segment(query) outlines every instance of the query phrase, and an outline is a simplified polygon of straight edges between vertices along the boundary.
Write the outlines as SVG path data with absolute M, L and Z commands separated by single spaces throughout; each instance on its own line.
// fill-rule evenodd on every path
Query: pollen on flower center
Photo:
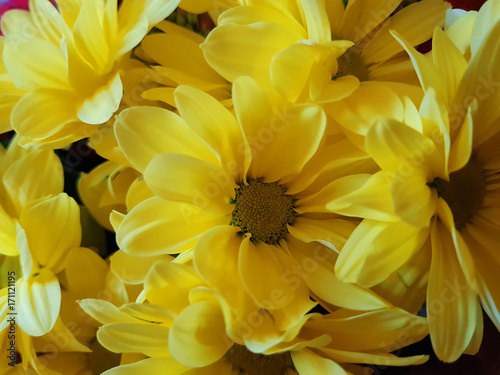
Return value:
M 368 76 L 368 70 L 359 51 L 352 47 L 337 59 L 338 65 L 338 71 L 334 79 L 349 75 L 352 75 L 356 77 L 361 81 L 367 81 L 369 77 Z
M 262 241 L 268 244 L 277 244 L 288 232 L 287 225 L 293 224 L 294 219 L 297 214 L 294 210 L 294 200 L 292 196 L 285 194 L 286 189 L 277 183 L 265 183 L 260 179 L 254 179 L 236 189 L 235 190 L 235 207 L 232 213 L 231 225 L 240 227 L 244 233 L 251 233 L 253 241 Z
M 255 375 L 284 375 L 287 369 L 293 369 L 294 365 L 289 352 L 274 354 L 270 355 L 258 354 L 250 352 L 245 346 L 234 344 L 228 351 L 225 356 L 233 364 L 233 368 L 236 367 L 248 374 Z
M 456 228 L 459 230 L 463 229 L 483 203 L 486 189 L 486 184 L 484 171 L 476 158 L 472 156 L 469 162 L 461 169 L 450 174 L 449 181 L 437 178 L 429 185 L 435 188 L 439 197 L 443 198 L 451 209 L 453 215 Z

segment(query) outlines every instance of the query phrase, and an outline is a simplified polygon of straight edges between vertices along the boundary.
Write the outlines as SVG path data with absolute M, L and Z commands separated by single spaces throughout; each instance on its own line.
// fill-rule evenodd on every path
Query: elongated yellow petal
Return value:
M 118 110 L 122 96 L 123 90 L 121 79 L 119 74 L 115 74 L 106 84 L 101 85 L 91 96 L 86 98 L 77 108 L 77 116 L 82 121 L 89 124 L 102 124 L 109 120 L 114 113 Z
M 427 315 L 429 319 L 429 328 L 434 351 L 439 358 L 446 362 L 453 362 L 464 352 L 473 336 L 477 322 L 477 311 L 480 307 L 475 293 L 471 291 L 455 255 L 451 235 L 440 220 L 436 220 L 432 227 L 431 233 L 432 247 L 432 260 L 427 295 Z
M 135 375 L 139 373 L 161 374 L 166 375 L 178 375 L 190 370 L 190 368 L 183 365 L 172 357 L 170 358 L 147 358 L 133 363 L 120 365 L 104 372 L 103 375 Z
M 148 166 L 144 173 L 145 181 L 153 192 L 167 200 L 192 204 L 202 209 L 215 214 L 229 214 L 233 208 L 229 203 L 234 194 L 234 190 L 237 186 L 232 177 L 218 166 L 208 162 L 184 155 L 174 154 L 163 154 L 155 157 Z M 164 171 L 171 171 L 169 174 Z
M 180 114 L 187 124 L 217 152 L 221 163 L 221 167 L 230 173 L 233 172 L 232 178 L 238 181 L 243 181 L 243 173 L 244 155 L 238 147 L 243 141 L 243 136 L 238 123 L 233 115 L 216 100 L 211 96 L 200 91 L 187 86 L 179 86 L 174 93 L 176 103 Z M 258 112 L 258 108 L 253 109 Z
M 350 235 L 357 225 L 357 222 L 338 218 L 330 219 L 314 219 L 303 216 L 299 216 L 295 218 L 293 225 L 289 225 L 288 228 L 289 232 L 296 238 L 307 243 L 317 241 L 337 252 L 341 249 Z
M 208 82 L 217 83 L 224 83 L 224 81 L 207 63 L 199 46 L 200 42 L 189 36 L 174 32 L 167 34 L 153 34 L 145 37 L 141 44 L 147 54 L 154 60 L 162 66 L 175 69 L 192 76 L 202 78 Z M 184 52 L 181 54 L 175 52 L 180 50 Z
M 386 223 L 364 219 L 355 230 L 340 253 L 335 269 L 338 277 L 345 282 L 356 282 L 367 287 L 373 286 L 383 281 L 390 275 L 408 261 L 415 252 L 420 250 L 428 235 L 429 228 L 420 229 L 401 221 L 393 223 Z
M 306 283 L 313 293 L 325 301 L 334 305 L 354 310 L 367 310 L 385 308 L 388 304 L 374 293 L 355 284 L 345 283 L 339 280 L 335 275 L 334 268 L 337 256 L 333 251 L 320 245 L 312 243 L 306 244 L 292 238 L 287 241 L 288 249 L 293 259 L 300 265 L 302 274 L 298 273 L 291 273 L 283 274 L 287 281 L 297 283 L 302 275 Z
M 59 283 L 56 276 L 48 269 L 44 268 L 40 272 L 25 280 L 22 279 L 17 283 L 18 293 L 17 313 L 18 311 L 17 321 L 21 329 L 28 334 L 32 336 L 41 336 L 49 332 L 53 327 L 59 315 L 61 303 L 61 291 Z
M 75 108 L 76 99 L 73 93 L 66 91 L 42 89 L 35 93 L 31 93 L 24 95 L 14 108 L 12 115 L 12 124 L 15 130 L 21 135 L 19 141 L 22 146 L 37 141 L 53 134 L 66 124 L 69 124 L 78 120 Z M 77 133 L 72 135 L 78 140 L 90 134 L 79 134 Z
M 343 375 L 347 375 L 350 373 L 347 372 L 338 364 L 329 359 L 320 356 L 314 353 L 308 349 L 304 349 L 299 351 L 292 351 L 291 356 L 295 367 L 300 374 L 320 374 Z
M 409 313 L 399 308 L 392 307 L 384 309 L 379 309 L 375 311 L 363 312 L 344 310 L 339 310 L 322 319 L 309 320 L 304 327 L 304 331 L 309 335 L 328 334 L 334 338 L 328 348 L 346 351 L 358 352 L 389 348 L 396 350 L 403 346 L 419 341 L 428 334 L 427 319 Z M 401 340 L 401 332 L 405 332 L 405 341 Z
M 213 215 L 191 204 L 179 202 L 171 202 L 155 197 L 143 202 L 130 211 L 121 223 L 117 231 L 117 242 L 122 249 L 132 255 L 157 255 L 181 252 L 192 246 L 197 238 L 209 229 L 218 225 L 227 225 L 228 217 L 221 215 Z
M 40 203 L 23 213 L 21 220 L 22 225 L 26 232 L 31 252 L 40 265 L 50 268 L 55 273 L 60 272 L 64 267 L 64 261 L 70 249 L 79 246 L 81 241 L 81 230 L 80 223 L 79 208 L 75 200 L 64 193 L 61 194 Z
M 26 36 L 14 35 L 5 39 L 4 58 L 4 62 L 10 76 L 17 87 L 28 91 L 32 91 L 38 89 L 49 89 L 68 90 L 70 88 L 65 78 L 68 74 L 68 70 L 63 52 L 56 46 L 45 40 Z M 37 56 L 37 59 L 33 59 L 32 56 Z
M 274 55 L 281 50 L 301 39 L 301 36 L 278 24 L 266 22 L 248 25 L 226 24 L 218 27 L 212 31 L 201 46 L 207 61 L 217 72 L 230 81 L 234 81 L 239 76 L 249 76 L 266 87 L 270 88 L 270 75 L 269 66 Z
M 105 261 L 95 252 L 87 248 L 75 248 L 69 252 L 66 261 L 66 276 L 69 290 L 80 298 L 89 298 L 98 297 L 102 291 L 105 285 L 106 276 L 109 271 L 109 267 Z
M 320 56 L 320 52 L 317 46 L 301 43 L 296 43 L 277 53 L 272 60 L 270 67 L 271 71 L 271 77 L 272 83 L 276 90 L 292 102 L 296 102 L 306 88 L 311 72 L 311 70 Z
M 386 365 L 397 366 L 401 366 L 416 365 L 424 363 L 430 358 L 426 355 L 411 356 L 409 357 L 399 357 L 391 354 L 385 351 L 381 351 L 372 353 L 353 352 L 330 349 L 331 348 L 320 348 L 319 351 L 338 362 L 343 363 L 363 363 L 388 366 Z
M 111 262 L 110 267 L 114 274 L 119 278 L 130 284 L 140 284 L 144 282 L 149 272 L 157 262 L 165 260 L 172 260 L 171 256 L 167 255 L 144 257 L 130 255 L 121 250 L 119 250 L 110 257 Z
M 297 212 L 334 212 L 342 215 L 369 218 L 374 220 L 391 221 L 395 220 L 390 192 L 390 186 L 387 177 L 382 171 L 373 175 L 361 174 L 343 177 L 329 184 L 317 194 L 297 202 Z
M 240 284 L 237 280 L 239 279 L 238 271 L 238 258 L 239 250 L 242 240 L 240 234 L 241 230 L 237 227 L 227 225 L 214 228 L 201 237 L 195 248 L 194 261 L 197 269 L 206 280 L 211 284 L 217 286 L 220 290 L 231 289 Z M 238 299 L 237 295 L 233 294 L 231 298 Z
M 413 173 L 420 173 L 424 175 L 427 180 L 432 180 L 438 173 L 438 169 L 442 162 L 438 155 L 435 145 L 431 139 L 408 126 L 399 122 L 387 119 L 377 121 L 370 129 L 367 135 L 366 142 L 366 148 L 369 153 L 383 170 L 394 172 L 394 179 L 399 179 L 404 178 Z
M 161 108 L 151 107 L 134 107 L 123 111 L 116 117 L 115 132 L 118 142 L 126 157 L 137 170 L 143 172 L 155 155 L 166 153 L 176 153 L 190 155 L 205 160 L 211 161 L 215 159 L 199 137 L 187 125 L 179 116 L 170 111 Z
M 403 47 L 390 35 L 390 30 L 394 30 L 405 38 L 408 42 L 414 46 L 422 43 L 431 38 L 433 32 L 435 28 L 444 25 L 446 11 L 451 7 L 450 4 L 440 0 L 424 0 L 406 7 L 394 15 L 378 30 L 376 34 L 363 48 L 362 53 L 365 63 L 370 64 L 385 61 L 402 51 Z
M 231 342 L 225 335 L 225 325 L 220 306 L 216 302 L 207 302 L 196 303 L 187 307 L 176 318 L 174 324 L 169 333 L 169 348 L 171 353 L 176 360 L 185 365 L 193 367 L 199 367 L 211 364 L 220 359 L 228 350 Z
M 159 324 L 122 323 L 113 323 L 102 326 L 97 333 L 97 337 L 100 343 L 110 351 L 121 353 L 142 353 L 149 356 L 156 357 L 166 357 L 170 356 L 168 349 L 168 342 L 169 328 Z
M 341 36 L 345 39 L 351 40 L 357 43 L 361 40 L 374 29 L 384 22 L 398 6 L 402 2 L 399 0 L 394 1 L 386 0 L 371 0 L 361 1 L 356 1 L 348 2 L 342 20 Z
M 316 152 L 324 133 L 326 124 L 326 116 L 319 106 L 306 104 L 283 108 L 284 116 L 280 114 L 267 119 L 266 126 L 257 121 L 259 116 L 251 115 L 251 111 L 256 111 L 252 106 L 249 95 L 256 90 L 249 90 L 249 86 L 235 84 L 233 100 L 246 140 L 252 151 L 251 175 L 256 178 L 263 178 L 267 182 L 272 182 L 289 175 L 298 173 Z M 287 149 L 292 149 L 296 151 L 292 153 L 282 152 Z
M 58 194 L 62 192 L 64 183 L 63 178 L 63 169 L 60 161 L 53 151 L 35 151 L 25 155 L 12 164 L 8 168 L 3 177 L 3 182 L 7 191 L 12 198 L 15 206 L 20 212 L 21 208 L 26 208 L 30 203 L 53 194 Z
M 289 304 L 295 297 L 295 295 L 304 290 L 305 284 L 301 279 L 296 282 L 291 282 L 282 276 L 286 274 L 293 274 L 294 265 L 293 261 L 281 248 L 261 242 L 256 244 L 250 241 L 250 237 L 246 237 L 240 245 L 239 268 L 240 276 L 248 293 L 260 307 L 268 309 L 277 309 L 282 308 Z M 259 275 L 260 273 L 268 275 L 264 280 Z M 259 274 L 255 273 L 256 269 L 261 270 Z

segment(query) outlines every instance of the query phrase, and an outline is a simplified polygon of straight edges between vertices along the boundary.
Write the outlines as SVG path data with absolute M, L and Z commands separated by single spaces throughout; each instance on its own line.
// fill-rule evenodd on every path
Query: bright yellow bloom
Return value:
M 290 105 L 274 95 L 271 99 L 250 79 L 241 77 L 232 86 L 236 117 L 210 95 L 186 86 L 180 86 L 174 94 L 181 117 L 169 111 L 157 108 L 140 107 L 127 109 L 117 117 L 116 130 L 117 139 L 125 155 L 136 169 L 144 173 L 144 180 L 155 196 L 136 205 L 121 221 L 117 229 L 117 243 L 126 253 L 136 256 L 153 256 L 183 252 L 194 247 L 194 261 L 198 270 L 207 280 L 221 290 L 233 290 L 235 279 L 242 280 L 244 289 L 258 305 L 267 308 L 279 308 L 289 305 L 293 311 L 293 301 L 309 293 L 306 284 L 321 298 L 336 305 L 358 309 L 354 295 L 365 292 L 351 285 L 338 283 L 332 271 L 338 250 L 358 223 L 327 212 L 325 206 L 329 198 L 327 184 L 354 171 L 374 171 L 371 162 L 340 133 L 329 136 L 325 135 L 326 118 L 321 108 L 315 105 Z
M 52 148 L 60 148 L 76 140 L 90 136 L 99 128 L 93 125 L 105 123 L 118 108 L 122 95 L 122 84 L 117 66 L 119 59 L 136 46 L 152 26 L 166 17 L 175 9 L 180 0 L 124 0 L 119 9 L 116 0 L 76 1 L 59 1 L 57 10 L 48 0 L 30 0 L 30 11 L 11 10 L 2 17 L 2 30 L 5 36 L 5 47 L 3 53 L 3 60 L 10 78 L 16 87 L 27 92 L 17 103 L 12 112 L 12 126 L 19 133 L 21 145 L 41 145 Z M 0 91 L 8 95 L 9 91 Z
M 435 26 L 444 24 L 445 11 L 450 5 L 442 0 L 425 0 L 409 6 L 390 17 L 401 1 L 371 1 L 361 0 L 349 1 L 346 8 L 341 0 L 324 1 L 302 0 L 297 2 L 252 1 L 250 5 L 229 9 L 220 16 L 218 26 L 210 33 L 202 47 L 209 64 L 224 77 L 231 81 L 240 76 L 249 76 L 265 87 L 272 87 L 292 102 L 302 102 L 311 100 L 318 103 L 338 102 L 363 89 L 352 102 L 357 104 L 361 101 L 369 105 L 370 100 L 366 96 L 366 90 L 374 96 L 383 96 L 376 90 L 380 87 L 386 91 L 390 88 L 399 91 L 404 88 L 405 95 L 411 95 L 415 89 L 388 82 L 412 83 L 413 72 L 408 58 L 399 54 L 404 50 L 389 32 L 394 29 L 403 35 L 415 46 L 429 39 Z M 331 108 L 333 115 L 351 102 L 347 102 Z
M 343 249 L 336 265 L 339 277 L 345 281 L 358 282 L 366 286 L 377 284 L 410 259 L 415 252 L 428 252 L 432 255 L 427 292 L 427 307 L 433 348 L 440 359 L 450 362 L 455 360 L 463 353 L 476 354 L 482 339 L 482 318 L 480 302 L 496 326 L 500 329 L 500 301 L 498 267 L 499 222 L 498 218 L 500 155 L 498 150 L 499 130 L 500 75 L 497 68 L 500 63 L 500 50 L 497 41 L 500 36 L 500 23 L 497 23 L 468 63 L 461 52 L 441 29 L 436 29 L 433 39 L 432 61 L 418 53 L 406 42 L 401 41 L 411 55 L 426 95 L 419 112 L 408 110 L 405 124 L 392 120 L 379 121 L 368 131 L 365 147 L 383 171 L 370 178 L 380 181 L 375 186 L 392 198 L 385 209 L 374 215 L 358 214 L 364 210 L 361 204 L 355 214 L 366 218 L 355 230 Z M 361 193 L 377 198 L 371 189 Z M 337 207 L 334 200 L 328 207 Z
M 252 338 L 262 335 L 269 340 L 280 321 L 269 319 L 269 314 L 249 304 L 236 330 L 231 326 L 233 319 L 227 316 L 233 312 L 225 307 L 233 301 L 222 298 L 201 280 L 192 265 L 173 262 L 161 262 L 156 265 L 148 278 L 146 289 L 147 304 L 126 304 L 119 308 L 103 301 L 86 300 L 81 303 L 84 310 L 103 324 L 98 333 L 99 342 L 111 351 L 121 353 L 142 353 L 143 357 L 105 372 L 105 374 L 150 373 L 189 374 L 195 370 L 200 373 L 235 374 L 241 371 L 251 374 L 324 374 L 332 372 L 340 374 L 348 374 L 362 370 L 351 363 L 366 363 L 401 366 L 423 363 L 427 356 L 399 358 L 388 353 L 421 338 L 428 332 L 425 320 L 390 306 L 375 311 L 361 312 L 341 310 L 329 315 L 312 314 L 301 317 L 277 343 L 268 343 L 267 347 L 256 346 Z M 402 331 L 405 335 L 404 343 L 400 340 Z

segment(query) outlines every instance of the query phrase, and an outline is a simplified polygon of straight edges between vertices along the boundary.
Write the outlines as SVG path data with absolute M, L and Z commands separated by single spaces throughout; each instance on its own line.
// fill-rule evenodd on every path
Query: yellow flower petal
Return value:
M 303 281 L 299 279 L 292 282 L 282 276 L 293 274 L 295 263 L 280 247 L 266 244 L 262 242 L 255 244 L 250 241 L 250 237 L 246 237 L 241 244 L 240 248 L 239 263 L 239 272 L 246 289 L 249 294 L 259 306 L 268 309 L 277 309 L 282 308 L 289 304 L 295 297 L 295 295 L 299 293 L 304 289 L 305 285 Z M 265 274 L 265 279 L 258 275 Z M 254 271 L 259 269 L 259 274 Z
M 174 93 L 176 103 L 180 114 L 187 124 L 216 151 L 220 159 L 222 168 L 234 175 L 230 176 L 239 182 L 243 179 L 243 173 L 244 155 L 237 147 L 244 140 L 238 123 L 232 114 L 211 96 L 200 91 L 187 86 L 179 86 Z
M 192 246 L 197 238 L 209 229 L 218 225 L 227 225 L 228 216 L 209 214 L 195 206 L 187 203 L 166 201 L 158 197 L 154 197 L 143 202 L 130 211 L 119 226 L 117 233 L 117 242 L 121 249 L 132 255 L 157 255 L 181 252 Z
M 428 235 L 429 228 L 419 229 L 402 221 L 393 223 L 386 223 L 364 219 L 355 230 L 340 253 L 335 269 L 338 277 L 345 282 L 355 282 L 367 287 L 373 286 L 383 281 L 410 259 L 412 255 L 422 247 Z
M 192 204 L 206 211 L 216 214 L 228 214 L 232 211 L 232 207 L 229 203 L 234 194 L 234 190 L 237 186 L 232 177 L 216 165 L 208 162 L 184 155 L 174 154 L 163 154 L 155 157 L 147 167 L 144 173 L 145 181 L 153 192 L 167 200 Z M 167 173 L 164 171 L 172 171 Z
M 429 327 L 433 348 L 438 358 L 446 362 L 453 362 L 461 355 L 468 346 L 474 334 L 477 322 L 477 311 L 480 307 L 475 293 L 471 291 L 455 255 L 454 247 L 451 236 L 439 219 L 434 222 L 431 230 L 432 250 L 432 258 L 427 295 L 427 315 L 429 319 Z
M 329 359 L 320 356 L 316 354 L 308 349 L 304 349 L 299 351 L 292 351 L 291 356 L 295 367 L 300 374 L 320 374 L 343 375 L 347 375 L 350 373 L 347 372 L 338 364 Z
M 86 299 L 78 302 L 82 309 L 93 318 L 99 322 L 106 325 L 107 324 L 122 322 L 129 323 L 140 323 L 147 324 L 147 322 L 142 321 L 135 318 L 126 313 L 123 312 L 110 302 L 108 301 L 96 299 Z
M 207 63 L 199 46 L 200 41 L 190 36 L 175 32 L 171 32 L 166 34 L 153 34 L 146 37 L 141 43 L 144 50 L 150 57 L 162 66 L 175 69 L 175 70 L 211 83 L 223 84 L 225 82 Z M 175 52 L 182 50 L 181 54 Z M 175 79 L 169 76 L 170 79 Z
M 116 117 L 115 132 L 118 142 L 126 157 L 137 170 L 143 172 L 155 155 L 166 153 L 176 153 L 188 155 L 210 161 L 215 159 L 199 137 L 187 125 L 179 116 L 170 111 L 161 108 L 151 107 L 135 107 L 124 110 Z
M 0 206 L 0 254 L 8 256 L 15 256 L 19 255 L 19 253 L 16 242 L 16 224 L 14 220 L 6 213 L 1 205 Z
M 429 355 L 421 355 L 406 357 L 399 357 L 391 354 L 386 351 L 378 351 L 370 353 L 354 352 L 344 351 L 327 348 L 320 348 L 317 350 L 340 363 L 362 363 L 387 366 L 401 366 L 416 365 L 424 363 L 429 359 Z
M 309 320 L 303 329 L 306 335 L 329 334 L 333 339 L 329 347 L 333 349 L 356 352 L 383 349 L 388 347 L 395 350 L 403 346 L 418 342 L 428 334 L 427 319 L 409 313 L 399 308 L 392 307 L 369 312 L 363 312 L 344 310 L 339 310 L 321 319 Z M 401 333 L 405 332 L 405 340 L 401 340 Z
M 3 177 L 3 182 L 6 190 L 12 199 L 17 210 L 20 212 L 22 208 L 26 208 L 30 203 L 53 194 L 58 194 L 62 192 L 64 183 L 63 169 L 60 161 L 53 151 L 33 151 L 21 156 L 9 166 Z
M 321 3 L 314 0 L 304 0 L 300 2 L 303 9 L 305 18 L 307 25 L 308 35 L 310 40 L 315 43 L 320 44 L 328 43 L 331 39 L 331 33 L 329 21 L 325 6 Z
M 17 284 L 18 293 L 17 297 L 18 299 L 16 308 L 18 313 L 17 321 L 21 329 L 28 334 L 32 336 L 41 336 L 49 332 L 54 326 L 59 315 L 61 303 L 61 291 L 58 279 L 49 269 L 44 268 L 37 274 L 25 280 L 21 279 Z M 29 277 L 29 275 L 24 276 Z
M 105 285 L 106 277 L 109 270 L 108 264 L 95 252 L 87 248 L 75 248 L 69 252 L 66 261 L 66 277 L 68 285 L 68 290 L 75 294 L 80 298 L 86 298 L 99 297 Z
M 240 235 L 241 231 L 238 227 L 226 225 L 213 228 L 200 238 L 195 248 L 194 257 L 194 261 L 197 269 L 204 278 L 211 284 L 215 286 L 223 292 L 227 289 L 233 289 L 240 284 L 237 280 L 239 279 L 238 270 L 238 258 L 239 250 L 242 240 Z M 234 294 L 231 297 L 236 300 L 240 297 Z
M 119 74 L 118 73 L 106 83 L 100 86 L 98 90 L 93 93 L 92 96 L 85 98 L 77 107 L 77 115 L 79 120 L 89 124 L 102 124 L 109 120 L 114 113 L 118 110 L 123 92 L 122 82 Z
M 194 367 L 200 367 L 209 365 L 220 359 L 227 351 L 232 343 L 225 334 L 225 323 L 220 307 L 217 303 L 205 301 L 207 302 L 199 302 L 189 306 L 185 309 L 177 316 L 169 333 L 169 348 L 173 357 L 181 363 L 187 366 Z
M 436 27 L 440 27 L 444 25 L 446 11 L 451 7 L 449 3 L 444 2 L 440 0 L 423 0 L 423 1 L 409 5 L 391 17 L 388 22 L 384 23 L 371 40 L 362 48 L 362 55 L 366 64 L 376 63 L 388 60 L 404 49 L 390 34 L 390 30 L 394 30 L 409 42 L 413 46 L 418 45 L 431 38 L 433 32 Z
M 117 277 L 130 284 L 143 284 L 147 275 L 154 265 L 160 261 L 167 260 L 172 260 L 171 256 L 167 255 L 144 257 L 130 255 L 121 250 L 117 250 L 110 258 L 110 268 Z
M 142 353 L 148 356 L 157 357 L 169 357 L 168 342 L 169 328 L 159 324 L 122 323 L 112 323 L 102 326 L 97 333 L 97 337 L 100 343 L 110 351 L 118 353 Z
M 377 121 L 369 130 L 366 140 L 366 148 L 368 152 L 382 169 L 386 171 L 394 172 L 393 180 L 404 178 L 413 173 L 418 173 L 423 174 L 428 181 L 440 174 L 439 168 L 443 163 L 437 152 L 434 142 L 429 138 L 406 125 L 394 120 L 387 119 Z
M 331 250 L 314 243 L 305 244 L 300 241 L 290 238 L 287 242 L 288 249 L 292 258 L 301 266 L 301 273 L 295 273 L 289 272 L 283 275 L 286 280 L 290 282 L 299 282 L 301 276 L 303 277 L 308 286 L 314 294 L 323 300 L 334 305 L 354 310 L 367 310 L 384 308 L 389 305 L 374 293 L 355 284 L 345 283 L 339 280 L 336 276 L 334 270 L 334 266 L 338 255 Z
M 301 171 L 304 165 L 309 161 L 316 151 L 323 137 L 326 124 L 326 116 L 319 106 L 306 104 L 283 108 L 283 115 L 280 113 L 274 117 L 267 117 L 266 122 L 262 123 L 262 117 L 255 114 L 257 110 L 253 104 L 256 97 L 262 97 L 262 91 L 247 79 L 242 78 L 235 82 L 233 92 L 233 100 L 240 124 L 242 128 L 246 141 L 252 152 L 251 175 L 255 178 L 263 178 L 267 182 L 272 182 L 289 175 L 295 174 Z M 259 113 L 267 113 L 259 111 L 262 107 L 270 109 L 263 99 L 258 102 Z M 282 151 L 293 149 L 293 153 L 284 152 Z
M 201 46 L 207 61 L 217 72 L 230 81 L 234 81 L 238 76 L 250 76 L 265 87 L 270 87 L 270 75 L 269 66 L 274 55 L 281 50 L 302 38 L 290 30 L 278 24 L 267 22 L 261 22 L 248 25 L 228 24 L 222 25 L 213 30 Z
M 64 267 L 64 261 L 70 249 L 79 246 L 81 241 L 81 233 L 79 208 L 75 200 L 64 193 L 62 193 L 54 197 L 40 203 L 23 213 L 21 220 L 22 225 L 26 232 L 31 252 L 40 265 L 51 268 L 54 273 L 60 272 Z
M 39 89 L 46 89 L 69 90 L 70 88 L 66 80 L 68 69 L 63 52 L 56 46 L 45 40 L 26 35 L 14 35 L 6 37 L 5 41 L 4 56 L 4 62 L 10 76 L 17 87 L 29 91 L 33 91 Z M 37 55 L 36 59 L 31 58 Z
M 338 218 L 332 219 L 314 219 L 303 216 L 299 216 L 295 218 L 293 225 L 289 225 L 288 229 L 291 235 L 304 242 L 308 243 L 317 241 L 337 252 L 341 249 L 350 235 L 357 225 L 357 222 L 347 220 Z
M 139 373 L 159 374 L 166 375 L 175 375 L 182 374 L 191 369 L 183 365 L 171 357 L 172 358 L 147 358 L 134 363 L 120 365 L 104 372 L 103 375 L 135 375 Z
M 69 125 L 78 120 L 75 109 L 75 105 L 76 99 L 72 93 L 68 91 L 41 89 L 23 96 L 14 108 L 12 114 L 12 124 L 14 128 L 20 135 L 19 144 L 24 145 L 33 143 L 52 135 L 67 124 Z M 80 139 L 90 134 L 80 134 L 76 132 L 72 135 L 74 140 Z M 57 124 L 56 128 L 53 124 Z
M 303 92 L 307 84 L 313 67 L 320 56 L 320 52 L 317 46 L 310 45 L 302 43 L 296 43 L 277 53 L 272 60 L 270 67 L 271 71 L 271 79 L 274 87 L 279 92 L 288 100 L 292 102 L 296 102 Z
M 342 37 L 345 39 L 351 40 L 357 43 L 386 20 L 392 13 L 400 3 L 400 1 L 382 0 L 367 0 L 363 1 L 356 1 L 348 2 L 342 20 L 342 24 L 341 28 L 342 32 Z
M 348 176 L 336 180 L 329 184 L 318 193 L 297 201 L 297 212 L 334 212 L 338 214 L 349 216 L 362 217 L 376 220 L 391 221 L 395 219 L 392 206 L 392 199 L 390 193 L 390 187 L 387 177 L 384 172 L 380 172 L 373 175 L 363 174 Z
M 431 189 L 427 184 L 426 178 L 420 173 L 414 173 L 405 178 L 394 179 L 391 188 L 395 213 L 408 223 L 420 228 L 429 226 L 431 218 L 436 212 L 437 208 L 437 194 L 435 189 Z

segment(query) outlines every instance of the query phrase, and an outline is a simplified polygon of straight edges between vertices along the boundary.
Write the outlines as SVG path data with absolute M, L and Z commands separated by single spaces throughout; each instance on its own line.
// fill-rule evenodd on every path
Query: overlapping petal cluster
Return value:
M 435 355 L 447 363 L 479 350 L 483 333 L 483 310 L 500 330 L 499 230 L 500 120 L 500 0 L 488 0 L 477 13 L 453 9 L 446 1 L 340 0 L 123 0 L 67 1 L 30 0 L 28 10 L 11 10 L 2 17 L 0 80 L 0 132 L 17 132 L 6 148 L 0 146 L 0 348 L 14 353 L 3 373 L 126 375 L 140 373 L 167 374 L 366 374 L 375 366 L 424 364 L 429 353 L 401 357 L 393 353 L 429 335 Z M 215 26 L 206 38 L 164 19 L 177 9 L 195 14 L 208 13 Z M 82 145 L 82 138 L 101 158 L 96 168 L 76 167 L 81 173 L 78 183 L 70 179 L 76 168 L 63 156 Z M 423 54 L 419 45 L 432 39 L 432 49 Z M 12 285 L 3 274 L 16 275 Z

